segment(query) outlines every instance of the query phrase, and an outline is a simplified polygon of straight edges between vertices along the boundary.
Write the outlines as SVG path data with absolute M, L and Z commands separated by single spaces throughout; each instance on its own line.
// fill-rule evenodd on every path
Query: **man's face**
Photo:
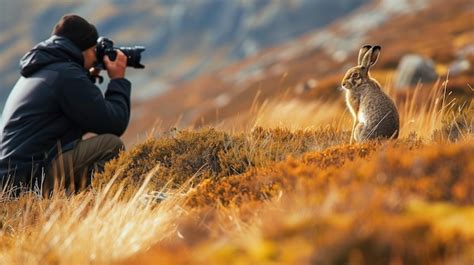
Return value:
M 89 69 L 95 65 L 96 59 L 96 45 L 94 45 L 94 46 L 82 52 L 83 53 L 84 61 L 84 67 L 85 69 Z

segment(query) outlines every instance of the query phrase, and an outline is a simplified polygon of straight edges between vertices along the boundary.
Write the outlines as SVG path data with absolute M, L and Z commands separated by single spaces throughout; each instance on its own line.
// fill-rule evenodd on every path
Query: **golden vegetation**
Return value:
M 200 260 L 209 264 L 237 263 L 252 264 L 389 264 L 395 262 L 402 264 L 468 264 L 473 260 L 474 232 L 470 223 L 474 213 L 473 202 L 474 197 L 472 180 L 474 160 L 470 156 L 473 152 L 472 141 L 457 144 L 423 145 L 416 141 L 411 140 L 336 148 L 316 153 L 309 153 L 302 160 L 289 159 L 273 167 L 240 176 L 223 179 L 217 183 L 206 182 L 195 190 L 196 197 L 191 197 L 191 207 L 206 207 L 217 200 L 216 208 L 220 211 L 222 206 L 239 213 L 240 218 L 249 218 L 252 225 L 234 224 L 236 228 L 231 233 L 224 227 L 219 240 L 211 235 L 200 242 L 201 248 L 187 248 L 191 252 L 189 260 Z M 271 203 L 261 203 L 262 212 L 256 215 L 256 202 L 268 201 L 272 197 Z M 204 227 L 213 221 L 198 219 Z M 207 253 L 202 253 L 202 245 L 206 246 Z
M 394 44 L 384 53 L 391 55 L 380 62 L 381 70 L 374 73 L 395 100 L 400 113 L 401 123 L 400 139 L 349 145 L 351 118 L 337 89 L 341 77 L 330 70 L 336 65 L 327 65 L 331 75 L 317 83 L 314 89 L 295 96 L 294 88 L 312 77 L 314 61 L 322 58 L 319 53 L 289 63 L 291 72 L 284 77 L 267 77 L 241 92 L 242 102 L 232 102 L 220 112 L 221 118 L 215 127 L 162 132 L 134 146 L 107 165 L 104 173 L 95 175 L 90 189 L 71 196 L 59 192 L 51 198 L 42 198 L 36 191 L 13 198 L 8 190 L 0 191 L 0 264 L 386 264 L 474 264 L 474 144 L 474 112 L 472 100 L 472 73 L 431 85 L 419 86 L 410 91 L 396 92 L 389 85 L 394 63 L 410 47 L 378 33 L 379 40 Z M 188 85 L 198 92 L 192 95 L 184 88 L 163 96 L 164 104 L 152 104 L 157 113 L 164 113 L 165 126 L 176 122 L 176 116 L 185 109 L 193 109 L 199 101 L 208 113 L 208 121 L 216 115 L 207 105 L 206 99 L 214 97 L 225 91 L 227 83 L 208 76 Z M 454 36 L 454 49 L 469 43 L 471 37 L 465 34 L 466 9 L 461 5 L 447 5 L 450 11 L 462 12 L 458 19 L 427 11 L 420 15 L 425 19 L 440 16 L 439 28 L 426 27 L 428 31 L 440 30 L 439 36 Z M 452 51 L 433 44 L 431 36 L 413 48 L 417 51 L 446 62 L 453 57 Z M 409 29 L 407 39 L 415 36 L 417 17 L 402 19 L 403 24 L 388 24 L 385 31 L 391 33 Z M 150 120 L 142 116 L 140 126 L 149 126 Z M 257 89 L 262 100 L 254 100 Z M 463 30 L 456 33 L 450 25 Z M 449 93 L 453 88 L 463 93 Z M 184 106 L 172 108 L 178 102 Z M 193 119 L 185 114 L 181 119 Z M 280 91 L 284 96 L 275 97 Z
M 0 264 L 73 264 L 96 263 L 140 264 L 285 264 L 467 264 L 474 260 L 474 231 L 470 222 L 474 216 L 474 176 L 473 118 L 471 106 L 467 103 L 461 108 L 453 108 L 459 105 L 446 99 L 442 84 L 427 95 L 419 91 L 397 100 L 402 119 L 401 139 L 349 145 L 350 125 L 344 122 L 345 106 L 337 102 L 321 103 L 333 112 L 335 122 L 329 122 L 316 106 L 306 107 L 290 101 L 287 106 L 271 102 L 256 109 L 255 119 L 248 119 L 249 124 L 258 125 L 249 130 L 231 131 L 223 129 L 171 130 L 150 138 L 129 150 L 107 165 L 104 173 L 95 175 L 92 188 L 68 197 L 59 192 L 47 200 L 34 193 L 24 194 L 18 198 L 10 198 L 7 190 L 2 193 Z M 271 108 L 286 109 L 277 114 L 284 123 L 269 115 Z
M 217 179 L 228 176 L 244 173 L 250 168 L 266 166 L 273 162 L 285 159 L 287 155 L 297 156 L 312 150 L 321 150 L 329 146 L 345 142 L 349 136 L 349 132 L 341 133 L 336 133 L 335 129 L 328 128 L 312 131 L 301 131 L 293 133 L 285 129 L 279 129 L 267 130 L 257 126 L 249 133 L 239 133 L 233 134 L 211 128 L 194 131 L 172 131 L 157 138 L 151 138 L 143 143 L 137 145 L 130 151 L 122 154 L 119 158 L 107 165 L 104 174 L 100 174 L 95 177 L 95 186 L 105 186 L 110 179 L 114 177 L 115 172 L 121 171 L 118 181 L 122 180 L 132 185 L 143 182 L 142 177 L 155 167 L 159 167 L 151 180 L 153 186 L 159 189 L 169 184 L 173 187 L 178 187 L 191 179 L 191 184 L 198 183 L 205 179 Z

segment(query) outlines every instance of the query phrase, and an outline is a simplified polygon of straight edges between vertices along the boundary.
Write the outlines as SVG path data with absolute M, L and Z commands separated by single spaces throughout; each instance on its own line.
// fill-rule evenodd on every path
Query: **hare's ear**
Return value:
M 374 65 L 377 61 L 381 50 L 381 47 L 379 46 L 374 46 L 365 54 L 360 65 L 368 69 L 369 68 Z
M 362 61 L 362 60 L 364 56 L 367 52 L 367 51 L 371 49 L 372 46 L 368 45 L 363 46 L 359 51 L 358 58 L 358 65 L 361 65 Z

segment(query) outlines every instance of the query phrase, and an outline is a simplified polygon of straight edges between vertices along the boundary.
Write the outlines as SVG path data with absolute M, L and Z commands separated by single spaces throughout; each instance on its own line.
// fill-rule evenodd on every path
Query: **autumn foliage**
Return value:
M 425 142 L 415 136 L 409 138 L 385 142 L 370 142 L 356 145 L 340 144 L 325 148 L 304 152 L 285 152 L 288 156 L 282 160 L 250 167 L 242 174 L 211 176 L 198 180 L 186 194 L 185 210 L 190 213 L 179 222 L 179 238 L 159 245 L 144 254 L 132 258 L 124 264 L 140 264 L 153 261 L 147 259 L 147 255 L 168 257 L 171 249 L 180 251 L 183 264 L 190 262 L 201 264 L 317 264 L 390 264 L 395 261 L 404 264 L 464 264 L 473 259 L 474 235 L 470 223 L 474 213 L 474 165 L 472 139 L 467 139 L 455 144 L 447 142 Z M 292 134 L 293 138 L 306 137 L 303 132 Z M 262 130 L 268 134 L 276 133 L 271 130 Z M 206 131 L 196 133 L 197 138 Z M 205 133 L 216 133 L 212 130 Z

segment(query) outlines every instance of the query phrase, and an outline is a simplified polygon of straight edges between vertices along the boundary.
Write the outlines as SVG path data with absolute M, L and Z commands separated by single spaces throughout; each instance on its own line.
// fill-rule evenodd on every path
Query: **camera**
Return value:
M 94 68 L 101 69 L 107 69 L 104 63 L 103 58 L 106 54 L 110 58 L 111 62 L 115 60 L 117 55 L 117 50 L 122 51 L 127 57 L 127 66 L 139 69 L 145 68 L 145 66 L 140 62 L 141 58 L 141 54 L 146 48 L 142 46 L 126 47 L 114 47 L 113 41 L 105 37 L 100 37 L 97 42 L 96 52 L 97 62 Z

